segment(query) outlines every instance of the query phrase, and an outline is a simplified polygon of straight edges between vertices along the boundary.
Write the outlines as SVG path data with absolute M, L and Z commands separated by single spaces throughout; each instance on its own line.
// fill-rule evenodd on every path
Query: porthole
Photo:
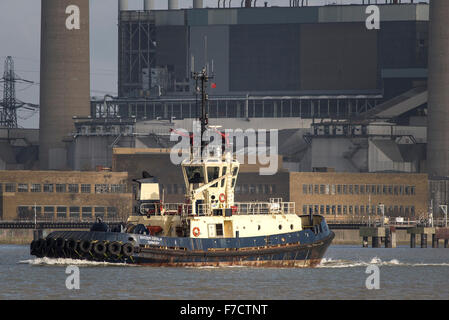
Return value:
M 282 228 L 282 225 L 279 225 L 279 230 L 283 229 Z
M 262 229 L 261 228 L 260 224 L 259 226 L 258 224 L 258 230 Z
M 290 227 L 292 231 L 294 227 L 292 223 L 290 226 Z

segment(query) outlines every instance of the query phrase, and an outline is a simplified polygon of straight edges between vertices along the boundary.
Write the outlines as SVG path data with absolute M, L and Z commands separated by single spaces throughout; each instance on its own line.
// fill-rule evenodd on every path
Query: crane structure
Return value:
M 40 107 L 38 105 L 29 103 L 23 102 L 16 98 L 16 83 L 23 83 L 36 84 L 35 82 L 24 79 L 15 74 L 14 67 L 14 62 L 11 56 L 7 56 L 4 65 L 4 73 L 2 78 L 0 78 L 0 83 L 3 82 L 3 98 L 0 102 L 0 127 L 13 128 L 18 128 L 17 117 L 17 110 L 21 108 L 30 110 L 34 111 Z

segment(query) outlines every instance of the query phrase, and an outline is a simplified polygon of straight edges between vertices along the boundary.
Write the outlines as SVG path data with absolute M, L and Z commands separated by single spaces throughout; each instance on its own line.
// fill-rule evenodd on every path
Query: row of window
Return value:
M 92 184 L 41 184 L 9 183 L 5 183 L 3 191 L 3 185 L 4 184 L 0 183 L 0 192 L 27 192 L 38 193 L 43 192 L 48 193 L 52 193 L 56 191 L 58 193 L 91 193 L 92 189 Z M 126 193 L 128 187 L 124 184 L 95 184 L 94 189 L 95 193 Z
M 314 214 L 329 215 L 382 215 L 382 210 L 381 206 L 373 205 L 303 205 L 303 214 L 309 214 L 311 210 Z M 385 215 L 394 216 L 396 215 L 415 216 L 415 206 L 390 205 L 384 205 Z
M 18 206 L 17 209 L 18 219 L 34 219 L 35 215 L 39 218 L 51 219 L 55 218 L 69 218 L 73 219 L 86 218 L 99 218 L 97 217 L 104 218 L 106 217 L 111 218 L 115 218 L 119 215 L 116 207 L 103 207 L 99 206 L 97 207 L 61 206 Z
M 240 194 L 276 194 L 276 185 L 272 184 L 270 185 L 266 184 L 262 185 L 262 184 L 257 185 L 253 184 L 248 185 L 247 183 L 242 185 L 236 185 L 235 189 L 235 193 Z M 162 185 L 161 183 L 161 188 L 165 189 L 166 194 L 185 194 L 186 190 L 185 185 L 169 184 Z
M 416 187 L 408 185 L 381 185 L 361 184 L 363 185 L 355 184 L 303 184 L 303 194 L 318 195 L 333 195 L 337 194 L 339 195 L 346 194 L 354 195 L 352 194 L 369 195 L 394 195 L 398 196 L 411 195 L 416 195 Z
M 237 185 L 234 191 L 238 194 L 275 194 L 276 192 L 276 185 L 272 184 L 268 185 L 269 184 L 259 184 L 257 185 L 253 184 L 247 185 L 249 184 L 245 184 L 241 185 Z

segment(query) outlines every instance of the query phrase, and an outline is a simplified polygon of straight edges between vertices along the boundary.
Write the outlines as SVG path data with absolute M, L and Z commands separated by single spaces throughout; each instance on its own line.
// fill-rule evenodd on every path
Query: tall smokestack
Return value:
M 449 74 L 448 70 L 449 64 L 449 29 L 446 24 L 449 19 L 449 1 L 445 0 L 430 0 L 430 7 L 429 71 L 428 84 L 428 89 L 429 93 L 428 104 L 427 166 L 429 175 L 434 176 L 449 176 Z
M 179 9 L 179 0 L 168 0 L 168 9 L 170 10 L 174 10 Z
M 67 165 L 67 155 L 66 148 L 63 138 L 73 133 L 74 127 L 73 116 L 90 116 L 90 66 L 89 43 L 89 0 L 42 0 L 41 7 L 41 56 L 40 79 L 40 148 L 39 155 L 41 169 L 64 169 Z
M 193 0 L 193 8 L 203 8 L 203 0 Z
M 128 0 L 119 0 L 118 5 L 119 7 L 119 11 L 123 11 L 128 10 Z
M 144 0 L 144 10 L 148 11 L 150 10 L 154 10 L 155 8 L 155 0 Z

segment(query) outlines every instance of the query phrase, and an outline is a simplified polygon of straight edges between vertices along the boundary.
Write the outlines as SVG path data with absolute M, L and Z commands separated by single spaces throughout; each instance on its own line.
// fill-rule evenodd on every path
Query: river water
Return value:
M 395 249 L 361 248 L 357 246 L 330 246 L 321 265 L 314 269 L 226 267 L 214 268 L 161 268 L 87 262 L 82 263 L 65 259 L 38 259 L 29 255 L 28 246 L 0 245 L 0 299 L 168 299 L 207 300 L 266 299 L 410 299 L 449 299 L 449 249 L 428 249 L 400 247 Z M 66 268 L 70 265 L 78 265 L 80 272 L 80 290 L 68 290 L 66 286 Z M 379 269 L 380 288 L 376 290 L 367 290 L 365 282 L 371 274 L 366 272 L 369 265 L 376 265 Z

